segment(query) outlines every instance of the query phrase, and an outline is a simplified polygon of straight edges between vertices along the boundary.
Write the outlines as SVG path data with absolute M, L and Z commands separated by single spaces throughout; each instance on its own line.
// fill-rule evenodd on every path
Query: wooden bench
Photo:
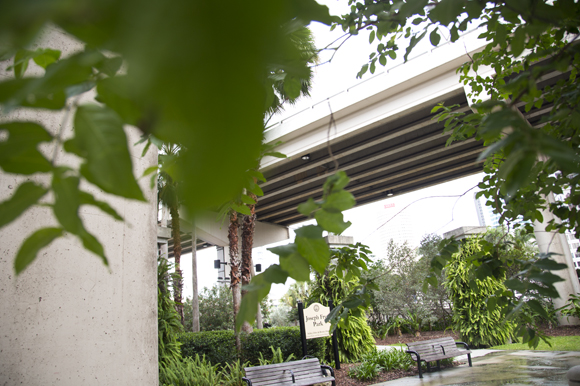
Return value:
M 319 383 L 332 382 L 332 386 L 335 386 L 334 372 L 331 366 L 321 365 L 317 358 L 312 358 L 303 360 L 287 362 L 283 363 L 259 366 L 245 368 L 246 377 L 241 378 L 246 382 L 248 386 L 259 386 L 278 385 L 299 386 L 314 385 Z
M 411 354 L 411 357 L 417 362 L 419 373 L 419 377 L 422 378 L 421 360 L 426 363 L 428 372 L 431 372 L 430 362 L 436 361 L 438 370 L 440 370 L 440 360 L 467 354 L 468 358 L 469 366 L 472 367 L 471 352 L 467 344 L 463 342 L 455 342 L 452 337 L 445 337 L 436 339 L 407 343 L 408 348 L 407 353 Z M 463 345 L 466 350 L 459 350 L 456 345 Z M 417 358 L 413 358 L 414 354 Z

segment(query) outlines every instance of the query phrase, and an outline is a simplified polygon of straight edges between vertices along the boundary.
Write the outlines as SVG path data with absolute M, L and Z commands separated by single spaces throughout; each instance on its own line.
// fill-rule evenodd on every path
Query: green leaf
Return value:
M 17 275 L 19 275 L 29 264 L 33 262 L 40 250 L 50 244 L 55 239 L 63 235 L 63 229 L 59 228 L 44 228 L 35 232 L 25 240 L 20 248 L 14 261 L 14 268 Z
M 284 154 L 279 152 L 268 152 L 263 154 L 266 156 L 269 156 L 277 158 L 280 158 L 283 159 L 288 157 Z
M 144 177 L 148 175 L 156 173 L 159 171 L 159 167 L 157 166 L 152 166 L 150 167 L 146 168 L 142 175 L 142 177 Z
M 328 195 L 336 192 L 340 192 L 343 188 L 347 186 L 350 180 L 344 171 L 338 171 L 333 175 L 328 177 L 323 185 L 323 189 L 326 195 Z
M 283 284 L 287 281 L 288 275 L 279 265 L 273 264 L 275 265 L 272 265 L 267 269 L 263 273 L 265 280 L 271 283 L 279 284 Z
M 354 206 L 356 202 L 354 196 L 350 192 L 343 190 L 336 192 L 331 194 L 327 196 L 322 205 L 323 209 L 330 212 L 339 212 L 350 209 Z
M 101 201 L 95 199 L 94 196 L 86 192 L 80 191 L 79 194 L 80 201 L 80 205 L 91 205 L 96 207 L 113 217 L 115 220 L 123 221 L 123 219 L 108 203 Z
M 41 67 L 45 69 L 51 64 L 59 60 L 61 55 L 61 51 L 47 48 L 43 49 L 37 49 L 33 58 L 34 62 Z
M 301 90 L 302 86 L 300 79 L 297 78 L 289 75 L 287 75 L 284 80 L 283 87 L 284 87 L 284 91 L 290 100 L 293 100 L 299 97 L 300 95 Z
M 8 138 L 4 141 L 0 141 L 0 166 L 5 172 L 29 175 L 39 172 L 49 172 L 52 168 L 50 162 L 38 151 L 37 147 L 39 143 L 52 141 L 52 136 L 41 126 L 35 123 L 29 122 L 13 122 L 9 123 L 0 124 L 0 131 L 8 131 Z
M 299 213 L 303 214 L 305 216 L 310 217 L 311 213 L 318 209 L 319 208 L 319 204 L 318 204 L 311 198 L 309 198 L 307 202 L 299 204 L 297 209 Z
M 438 30 L 437 28 L 431 32 L 430 37 L 430 41 L 433 46 L 437 46 L 439 43 L 441 38 L 439 34 L 438 35 Z
M 105 266 L 109 265 L 108 261 L 105 255 L 103 247 L 99 241 L 90 233 L 83 229 L 78 236 L 81 240 L 83 244 L 84 248 L 94 253 L 101 258 Z
M 269 250 L 279 255 L 280 267 L 282 270 L 286 271 L 289 276 L 298 281 L 308 281 L 310 278 L 310 266 L 307 260 L 298 253 L 296 244 L 290 244 L 286 249 L 277 249 L 277 252 L 273 251 L 273 248 Z
M 352 222 L 344 222 L 343 218 L 343 214 L 339 212 L 330 212 L 325 209 L 315 212 L 315 217 L 319 226 L 328 231 L 336 234 L 340 234 L 350 226 Z
M 30 207 L 38 202 L 38 200 L 46 194 L 48 189 L 29 181 L 21 184 L 11 198 L 0 203 L 0 228 L 13 221 L 17 218 Z
M 125 123 L 136 126 L 138 125 L 141 119 L 142 112 L 138 103 L 133 99 L 129 82 L 126 76 L 116 76 L 116 77 L 99 80 L 97 84 L 97 100 L 104 103 L 118 114 Z
M 84 229 L 83 225 L 78 213 L 81 202 L 80 193 L 78 186 L 80 181 L 78 177 L 74 176 L 65 177 L 63 170 L 56 170 L 53 176 L 52 187 L 54 192 L 55 200 L 53 210 L 56 217 L 65 230 L 78 236 Z
M 547 320 L 549 319 L 548 313 L 547 313 L 545 309 L 541 304 L 540 302 L 534 299 L 530 299 L 527 303 L 530 307 L 531 308 L 543 318 Z
M 231 205 L 232 209 L 241 214 L 249 216 L 251 215 L 251 211 L 250 208 L 245 205 L 241 204 L 232 203 Z
M 296 242 L 298 253 L 303 256 L 316 271 L 322 274 L 330 261 L 330 250 L 322 235 L 322 228 L 316 226 L 310 225 L 308 226 L 303 226 L 295 231 L 296 235 L 295 244 Z
M 513 36 L 511 39 L 511 50 L 512 54 L 514 57 L 518 57 L 523 52 L 525 44 L 525 37 L 526 39 L 525 29 L 524 25 L 520 25 L 522 26 L 518 27 Z
M 81 166 L 81 174 L 90 182 L 96 185 L 105 191 L 122 197 L 145 201 L 143 194 L 133 175 L 131 158 L 127 145 L 127 139 L 121 121 L 116 113 L 110 108 L 93 105 L 79 106 L 75 115 L 74 124 L 75 136 L 71 142 L 81 151 L 81 156 L 87 160 Z
M 446 26 L 458 19 L 459 15 L 463 12 L 463 8 L 465 3 L 463 0 L 442 0 L 432 9 L 429 12 L 428 16 L 431 21 L 435 22 L 439 22 L 443 25 Z
M 255 205 L 256 203 L 256 201 L 255 200 L 248 196 L 243 194 L 241 197 L 242 202 L 248 205 Z
M 404 62 L 407 62 L 409 56 L 415 46 L 423 39 L 427 32 L 427 30 L 424 30 L 424 32 L 418 36 L 414 34 L 411 38 L 409 45 L 406 50 L 404 57 Z
M 102 63 L 98 66 L 97 65 L 97 69 L 110 77 L 114 77 L 119 70 L 123 62 L 123 59 L 119 56 L 115 56 L 117 57 L 108 58 L 104 59 Z
M 29 62 L 31 55 L 31 51 L 25 50 L 19 50 L 16 54 L 14 58 L 14 63 L 13 68 L 15 77 L 18 79 L 22 78 L 24 74 L 28 67 Z

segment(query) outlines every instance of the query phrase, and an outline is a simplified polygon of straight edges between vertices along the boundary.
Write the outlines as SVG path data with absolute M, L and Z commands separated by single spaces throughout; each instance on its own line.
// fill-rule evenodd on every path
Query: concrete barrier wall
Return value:
M 15 277 L 13 266 L 15 256 L 24 238 L 40 227 L 57 225 L 50 208 L 36 207 L 0 230 L 0 385 L 158 385 L 157 348 L 156 226 L 156 194 L 147 177 L 140 182 L 149 203 L 143 203 L 112 197 L 87 184 L 83 188 L 99 199 L 108 201 L 126 221 L 116 221 L 96 208 L 83 206 L 81 212 L 86 228 L 100 240 L 110 261 L 110 270 L 105 267 L 98 257 L 86 251 L 76 237 L 70 235 L 58 240 L 40 252 L 35 262 L 19 277 Z M 54 134 L 62 123 L 62 114 L 21 110 L 0 119 L 14 118 L 39 122 Z M 145 169 L 157 163 L 157 150 L 152 150 L 141 159 L 141 149 L 132 146 L 138 139 L 138 131 L 127 128 L 126 132 L 133 157 L 135 175 L 140 176 Z M 64 55 L 79 48 L 79 44 L 60 32 L 49 30 L 40 40 L 38 46 L 62 49 Z M 7 200 L 25 178 L 0 173 L 0 201 Z M 72 156 L 58 152 L 58 163 L 74 164 L 79 162 Z M 34 175 L 30 179 L 47 184 L 50 177 Z M 10 76 L 5 69 L 7 63 L 1 63 L 0 79 Z M 65 138 L 70 135 L 71 123 L 66 121 Z M 52 145 L 41 148 L 46 154 L 52 154 Z M 44 202 L 52 202 L 52 197 L 46 196 Z

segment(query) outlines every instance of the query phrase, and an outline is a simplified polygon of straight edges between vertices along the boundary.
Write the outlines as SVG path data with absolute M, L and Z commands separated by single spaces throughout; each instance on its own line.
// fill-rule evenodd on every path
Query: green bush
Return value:
M 270 346 L 280 350 L 285 359 L 292 354 L 297 358 L 302 358 L 302 347 L 299 327 L 281 327 L 276 328 L 257 330 L 250 334 L 241 334 L 242 349 L 241 356 L 242 361 L 256 365 L 260 364 L 260 354 L 267 360 L 271 358 L 271 351 Z M 232 330 L 224 331 L 209 331 L 194 333 L 184 333 L 179 335 L 179 341 L 182 345 L 181 350 L 183 357 L 193 358 L 196 354 L 203 355 L 213 364 L 221 364 L 234 363 L 238 358 L 235 348 L 235 338 Z M 318 358 L 323 362 L 326 349 L 325 337 L 307 340 L 308 354 Z
M 220 370 L 218 365 L 213 365 L 203 356 L 196 355 L 194 358 L 185 358 L 178 362 L 172 362 L 165 373 L 160 378 L 160 386 L 213 386 L 217 385 L 224 386 L 242 386 L 246 383 L 242 381 L 243 369 L 248 364 L 240 364 L 239 360 L 231 364 L 227 364 L 224 368 Z
M 483 280 L 471 278 L 472 264 L 467 264 L 467 259 L 480 251 L 480 245 L 477 238 L 472 238 L 464 241 L 459 252 L 455 254 L 447 266 L 445 286 L 450 291 L 450 295 L 453 305 L 453 319 L 454 329 L 460 332 L 462 341 L 468 343 L 470 347 L 479 348 L 505 344 L 513 335 L 514 328 L 513 323 L 505 321 L 502 314 L 502 307 L 498 305 L 493 311 L 489 311 L 487 300 L 495 294 L 507 290 L 503 282 L 490 276 Z
M 351 363 L 360 361 L 363 356 L 373 350 L 376 346 L 376 342 L 372 335 L 372 332 L 366 321 L 366 317 L 350 316 L 345 327 L 338 327 L 338 337 L 339 355 L 341 363 Z M 329 351 L 331 348 L 330 338 L 327 338 L 329 342 L 328 341 Z
M 259 364 L 260 358 L 259 354 L 261 353 L 268 358 L 271 352 L 270 346 L 280 349 L 285 359 L 292 354 L 297 358 L 302 358 L 302 347 L 299 327 L 279 327 L 273 328 L 257 330 L 250 334 L 243 334 L 241 338 L 242 342 L 242 356 L 243 360 L 255 365 Z M 307 339 L 307 354 L 318 358 L 324 362 L 326 347 L 325 338 Z
M 235 348 L 235 339 L 233 330 L 225 330 L 221 331 L 205 331 L 194 333 L 189 332 L 180 334 L 178 338 L 182 345 L 181 352 L 183 357 L 187 357 L 194 358 L 196 354 L 203 355 L 213 364 L 223 364 L 235 362 L 238 358 Z
M 367 381 L 376 378 L 380 371 L 382 370 L 380 366 L 374 363 L 370 362 L 362 362 L 361 364 L 355 367 L 351 368 L 348 372 L 348 376 L 363 381 Z

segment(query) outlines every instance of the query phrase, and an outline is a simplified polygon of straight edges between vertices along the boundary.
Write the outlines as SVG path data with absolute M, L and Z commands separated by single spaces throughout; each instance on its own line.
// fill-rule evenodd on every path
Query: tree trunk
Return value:
M 250 283 L 252 275 L 251 275 L 253 263 L 252 258 L 253 239 L 255 227 L 256 214 L 255 213 L 255 205 L 248 205 L 248 206 L 252 214 L 248 216 L 244 216 L 242 227 L 242 250 L 241 273 L 242 286 L 248 285 Z M 253 332 L 252 326 L 247 321 L 242 326 L 242 331 L 249 333 Z M 255 195 L 250 193 L 249 196 L 256 201 L 257 197 Z M 241 293 L 242 297 L 247 293 L 242 289 Z
M 174 299 L 176 309 L 182 324 L 184 324 L 184 319 L 182 298 L 183 284 L 183 278 L 182 271 L 180 268 L 180 261 L 182 249 L 181 244 L 180 224 L 178 211 L 177 207 L 170 207 L 170 211 L 172 222 L 172 233 L 174 244 L 174 252 L 175 272 L 173 281 Z
M 241 343 L 239 334 L 235 328 L 235 320 L 240 308 L 241 298 L 241 279 L 240 264 L 238 242 L 238 230 L 239 226 L 237 213 L 234 210 L 230 215 L 230 221 L 228 229 L 229 250 L 230 260 L 230 283 L 232 291 L 233 308 L 234 318 L 234 328 L 236 340 L 236 347 L 239 353 L 241 351 Z
M 192 288 L 193 292 L 192 299 L 192 332 L 200 332 L 199 309 L 198 284 L 197 269 L 196 241 L 197 241 L 195 223 L 193 223 L 192 240 Z

